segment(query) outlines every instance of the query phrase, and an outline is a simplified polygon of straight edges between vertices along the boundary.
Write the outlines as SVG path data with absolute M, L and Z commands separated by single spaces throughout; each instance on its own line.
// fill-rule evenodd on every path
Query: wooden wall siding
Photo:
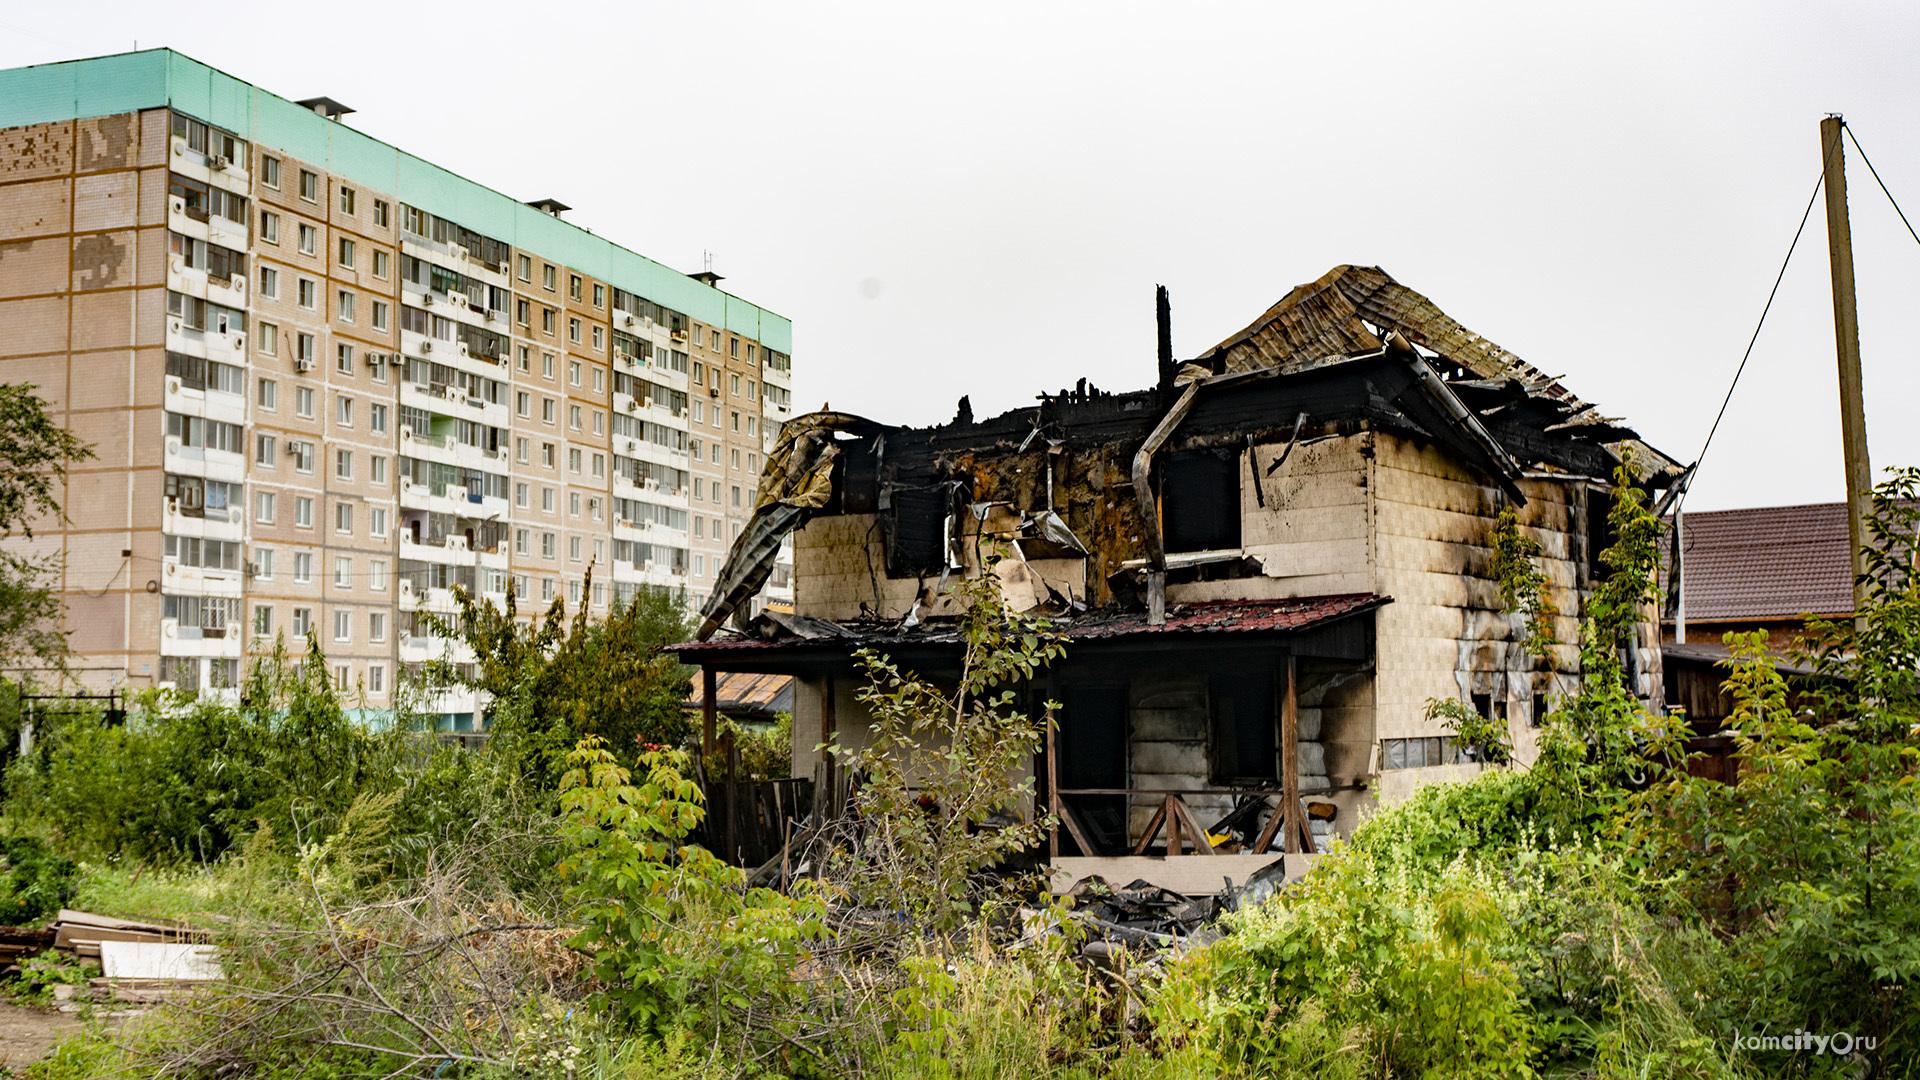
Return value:
M 1208 751 L 1210 724 L 1209 686 L 1206 674 L 1142 673 L 1132 679 L 1129 686 L 1129 786 L 1141 788 L 1200 789 L 1211 785 Z M 1129 839 L 1138 840 L 1163 797 L 1142 795 L 1129 797 Z M 1194 797 L 1187 802 L 1202 825 L 1209 825 L 1232 808 L 1232 797 Z

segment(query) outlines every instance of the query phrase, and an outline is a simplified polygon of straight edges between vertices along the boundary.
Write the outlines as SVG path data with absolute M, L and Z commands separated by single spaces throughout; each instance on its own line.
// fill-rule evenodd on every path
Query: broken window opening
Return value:
M 1278 729 L 1273 673 L 1217 674 L 1210 679 L 1210 703 L 1212 723 L 1212 781 L 1221 785 L 1250 780 L 1273 781 L 1279 779 L 1277 735 Z
M 1232 450 L 1200 450 L 1165 455 L 1158 467 L 1164 549 L 1169 553 L 1238 549 L 1242 544 L 1239 454 Z

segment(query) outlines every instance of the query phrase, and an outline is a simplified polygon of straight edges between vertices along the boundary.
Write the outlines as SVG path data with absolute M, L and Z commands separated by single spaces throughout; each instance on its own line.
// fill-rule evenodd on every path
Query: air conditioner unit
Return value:
M 421 342 L 420 348 L 422 352 L 430 352 L 434 349 L 431 340 Z
M 485 317 L 488 322 L 498 321 L 502 318 L 503 312 L 489 308 L 486 312 Z
M 710 397 L 717 398 L 720 396 L 720 392 L 717 386 L 709 388 Z
M 634 439 L 629 439 L 627 442 L 627 449 L 630 454 L 638 451 L 638 442 Z
M 314 366 L 314 360 L 307 358 L 296 358 L 294 366 L 297 372 L 304 372 L 312 370 Z
M 369 352 L 364 355 L 367 366 L 376 368 L 383 364 L 387 359 L 386 354 L 375 352 Z
M 468 261 L 470 257 L 470 253 L 468 249 L 461 245 L 456 244 L 451 246 L 453 258 L 457 261 Z
M 457 308 L 466 308 L 468 305 L 468 299 L 464 293 L 456 292 L 450 292 L 448 295 L 448 302 Z
M 423 306 L 432 306 L 435 302 L 435 294 L 429 290 L 423 297 Z
M 179 511 L 179 500 L 173 496 L 166 499 L 166 512 L 170 514 L 177 514 Z
M 510 265 L 508 261 L 503 261 L 498 264 L 497 269 L 498 273 L 504 276 L 510 275 Z
M 637 320 L 634 315 L 629 314 L 624 317 L 624 325 L 629 327 L 634 326 Z
M 223 171 L 230 167 L 232 163 L 228 158 L 223 155 L 216 155 L 211 158 L 209 163 L 210 167 L 213 171 Z
M 628 412 L 638 412 L 638 403 L 634 400 L 630 400 L 626 407 Z
M 236 291 L 244 291 L 246 287 L 247 281 L 246 276 L 239 274 L 231 275 L 231 288 Z
M 245 572 L 249 578 L 254 578 L 259 576 L 259 567 L 257 562 L 250 560 L 245 563 Z

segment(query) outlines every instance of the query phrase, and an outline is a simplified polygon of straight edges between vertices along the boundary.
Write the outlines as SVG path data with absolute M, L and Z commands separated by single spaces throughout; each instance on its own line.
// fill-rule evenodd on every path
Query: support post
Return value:
M 1677 504 L 1674 511 L 1674 524 L 1671 543 L 1670 570 L 1675 596 L 1675 644 L 1686 644 L 1686 611 L 1683 555 L 1684 547 L 1684 510 Z
M 1842 142 L 1844 125 L 1840 116 L 1829 116 L 1821 122 L 1825 199 L 1841 405 L 1843 441 L 1856 616 L 1865 606 L 1864 516 L 1869 504 L 1872 485 L 1864 411 L 1853 262 Z
M 1297 667 L 1295 655 L 1289 649 L 1284 664 L 1284 686 L 1281 701 L 1281 736 L 1282 804 L 1280 812 L 1287 816 L 1282 831 L 1284 853 L 1293 854 L 1300 852 L 1300 833 L 1307 825 L 1299 820 L 1301 803 L 1299 796 L 1298 763 Z
M 837 721 L 835 707 L 836 686 L 834 676 L 830 673 L 824 677 L 821 704 L 821 745 L 833 744 L 837 733 Z M 841 808 L 838 797 L 838 770 L 836 761 L 830 752 L 822 751 L 827 795 L 826 806 L 829 816 L 837 816 Z
M 1045 711 L 1046 720 L 1044 752 L 1046 756 L 1045 778 L 1049 811 L 1052 819 L 1048 832 L 1048 849 L 1049 859 L 1056 859 L 1060 856 L 1059 833 L 1061 822 L 1061 798 L 1058 791 L 1058 775 L 1055 730 L 1056 726 L 1053 712 L 1050 708 Z M 1083 851 L 1083 856 L 1092 853 Z
M 702 742 L 703 756 L 711 756 L 716 749 L 717 726 L 717 685 L 716 673 L 712 667 L 703 665 L 701 670 L 703 697 L 703 719 Z

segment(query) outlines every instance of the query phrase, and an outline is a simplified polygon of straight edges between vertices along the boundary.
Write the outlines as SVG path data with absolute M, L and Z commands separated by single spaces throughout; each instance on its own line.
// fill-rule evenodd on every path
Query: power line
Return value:
M 1916 242 L 1920 244 L 1920 233 L 1917 233 L 1892 194 L 1880 177 L 1870 160 L 1861 147 L 1850 127 L 1842 120 L 1842 127 L 1869 169 L 1871 174 L 1896 211 L 1902 222 Z
M 1691 468 L 1696 473 L 1706 455 L 1751 355 L 1799 241 L 1823 186 L 1825 172 L 1824 167 L 1815 184 L 1804 212 L 1748 344 L 1700 452 Z M 1684 493 L 1679 502 L 1684 503 Z

